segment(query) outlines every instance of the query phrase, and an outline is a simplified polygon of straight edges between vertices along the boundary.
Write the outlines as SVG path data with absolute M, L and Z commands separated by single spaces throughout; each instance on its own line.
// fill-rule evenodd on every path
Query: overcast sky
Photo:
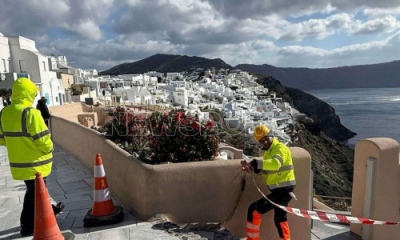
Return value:
M 386 62 L 400 59 L 400 0 L 214 0 L 31 0 L 0 0 L 0 33 L 6 36 L 20 35 L 34 40 L 40 52 L 45 54 L 66 55 L 71 66 L 83 68 L 95 68 L 100 71 L 105 70 L 120 63 L 136 61 L 158 53 L 198 56 L 209 58 L 220 58 L 232 66 L 242 63 L 259 64 L 269 64 L 281 67 L 303 67 L 318 68 Z

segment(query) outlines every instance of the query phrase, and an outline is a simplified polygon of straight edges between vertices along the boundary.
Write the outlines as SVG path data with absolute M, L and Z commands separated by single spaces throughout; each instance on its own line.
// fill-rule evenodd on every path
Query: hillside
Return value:
M 334 109 L 328 104 L 296 88 L 288 87 L 283 83 L 270 76 L 258 75 L 258 82 L 272 91 L 276 92 L 278 97 L 282 97 L 286 101 L 290 103 L 292 107 L 307 115 L 307 118 L 297 121 L 296 126 L 298 130 L 298 141 L 294 142 L 292 146 L 298 146 L 307 150 L 312 155 L 312 169 L 314 173 L 314 187 L 317 194 L 333 196 L 345 196 L 350 197 L 352 189 L 353 167 L 354 150 L 340 142 L 349 139 L 355 134 L 340 123 L 340 119 L 336 114 Z M 148 71 L 170 72 L 181 71 L 186 71 L 200 67 L 203 68 L 232 68 L 220 59 L 209 60 L 204 58 L 170 55 L 155 55 L 149 58 L 133 63 L 122 64 L 102 73 L 104 74 L 142 73 Z M 255 146 L 251 145 L 250 136 L 241 136 L 231 137 L 227 136 L 223 138 L 229 143 L 239 148 L 244 149 L 245 153 L 249 155 L 255 154 Z
M 217 69 L 233 69 L 233 67 L 227 64 L 220 59 L 209 59 L 193 56 L 193 57 L 178 55 L 157 54 L 141 60 L 135 62 L 129 63 L 125 63 L 115 66 L 109 69 L 99 73 L 102 75 L 110 75 L 133 74 L 139 74 L 150 71 L 155 71 L 163 73 L 170 72 L 184 72 L 190 70 L 194 70 L 198 68 L 209 69 L 213 67 Z
M 400 87 L 400 61 L 396 61 L 376 64 L 313 69 L 311 68 L 289 68 L 277 67 L 265 64 L 261 65 L 245 64 L 240 64 L 234 67 L 226 63 L 220 59 L 210 59 L 194 56 L 161 54 L 157 54 L 135 62 L 121 64 L 99 73 L 103 75 L 138 74 L 150 71 L 155 71 L 163 73 L 170 72 L 182 72 L 199 68 L 208 69 L 214 67 L 217 69 L 240 69 L 248 72 L 268 75 L 278 79 L 286 86 L 303 90 L 316 89 L 366 88 L 383 88 Z
M 281 81 L 286 86 L 304 90 L 315 89 L 330 89 L 353 88 L 383 88 L 400 87 L 400 61 L 394 61 L 392 62 L 382 63 L 378 64 L 364 65 L 319 69 L 303 68 L 283 68 L 271 66 L 266 64 L 260 65 L 244 64 L 240 64 L 234 67 L 245 71 L 273 76 Z
M 326 136 L 323 132 L 321 132 L 317 124 L 310 119 L 304 119 L 296 122 L 295 126 L 298 131 L 298 140 L 289 145 L 292 146 L 297 146 L 306 150 L 310 153 L 312 161 L 312 170 L 314 174 L 314 185 L 313 187 L 317 195 L 347 197 L 351 197 L 352 190 L 354 150 L 344 144 Z M 240 149 L 243 149 L 245 154 L 249 156 L 258 156 L 258 149 L 252 139 L 253 137 L 249 135 L 243 135 L 227 134 L 220 137 L 228 143 Z
M 346 141 L 354 136 L 356 134 L 342 125 L 339 117 L 337 116 L 334 108 L 325 102 L 301 90 L 295 88 L 285 87 L 281 82 L 270 76 L 260 75 L 256 75 L 258 79 L 257 82 L 275 93 L 287 102 L 294 108 L 300 112 L 305 114 L 312 119 L 318 124 L 322 131 L 329 137 L 339 141 Z
M 295 126 L 298 130 L 299 139 L 290 146 L 298 146 L 307 150 L 310 154 L 312 158 L 312 169 L 314 173 L 314 187 L 317 194 L 331 196 L 344 196 L 351 197 L 352 187 L 354 150 L 341 142 L 346 139 L 353 137 L 355 133 L 348 129 L 340 123 L 340 119 L 336 114 L 334 109 L 328 104 L 309 94 L 297 89 L 286 87 L 273 77 L 269 76 L 258 76 L 258 82 L 276 93 L 295 108 L 309 117 L 304 119 L 297 119 Z
M 258 75 L 259 83 L 274 91 L 286 101 L 290 103 L 295 109 L 313 119 L 321 128 L 326 135 L 338 141 L 344 141 L 354 136 L 355 134 L 340 124 L 340 120 L 331 106 L 315 97 L 298 89 L 288 87 L 283 81 L 277 81 L 275 77 L 267 77 L 264 75 Z M 124 74 L 143 73 L 148 71 L 169 72 L 180 72 L 192 70 L 199 68 L 210 68 L 215 67 L 217 70 L 221 68 L 228 69 L 233 68 L 220 59 L 209 59 L 197 57 L 192 57 L 177 55 L 156 54 L 148 58 L 132 63 L 125 63 L 114 67 L 101 73 L 104 75 L 113 75 Z
M 298 140 L 293 142 L 290 146 L 296 146 L 304 148 L 310 153 L 312 160 L 312 169 L 314 173 L 314 185 L 315 193 L 319 195 L 346 197 L 351 197 L 352 187 L 354 150 L 340 141 L 335 140 L 333 137 L 340 139 L 347 139 L 354 136 L 354 133 L 342 125 L 339 118 L 335 113 L 334 109 L 328 104 L 300 90 L 285 87 L 277 80 L 270 76 L 266 76 L 258 75 L 258 82 L 273 91 L 280 97 L 291 104 L 292 107 L 297 108 L 298 106 L 310 114 L 308 117 L 295 119 L 295 127 L 298 132 Z M 219 136 L 229 144 L 244 150 L 244 154 L 251 156 L 259 156 L 259 151 L 254 142 L 251 135 L 245 135 L 228 128 Z M 224 123 L 218 111 L 211 114 L 211 118 L 223 127 Z M 329 137 L 325 132 L 329 133 Z

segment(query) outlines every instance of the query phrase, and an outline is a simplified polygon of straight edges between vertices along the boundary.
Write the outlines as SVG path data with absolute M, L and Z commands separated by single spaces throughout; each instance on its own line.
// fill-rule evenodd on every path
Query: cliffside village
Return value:
M 256 82 L 254 77 L 248 73 L 237 69 L 232 70 L 226 69 L 190 69 L 186 72 L 173 72 L 163 73 L 151 71 L 143 74 L 128 74 L 113 76 L 99 76 L 96 69 L 82 69 L 69 66 L 66 56 L 47 56 L 39 52 L 34 41 L 20 36 L 14 37 L 7 37 L 0 34 L 0 71 L 1 77 L 0 88 L 9 89 L 17 78 L 23 76 L 30 78 L 40 89 L 36 100 L 43 96 L 47 97 L 47 106 L 55 106 L 75 102 L 85 102 L 90 105 L 97 104 L 105 106 L 157 105 L 163 108 L 183 108 L 187 114 L 198 115 L 200 119 L 209 119 L 211 109 L 217 109 L 222 113 L 224 121 L 231 127 L 251 135 L 255 127 L 261 124 L 268 126 L 277 137 L 287 144 L 291 142 L 291 138 L 287 133 L 293 131 L 292 116 L 297 111 L 291 108 L 289 104 Z M 84 85 L 82 94 L 75 96 L 72 87 L 77 84 Z M 0 110 L 3 106 L 4 101 L 0 101 Z

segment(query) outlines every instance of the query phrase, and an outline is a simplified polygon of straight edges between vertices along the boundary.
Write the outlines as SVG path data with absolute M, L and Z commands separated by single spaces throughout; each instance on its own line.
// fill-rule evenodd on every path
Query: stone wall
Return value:
M 96 153 L 101 154 L 110 189 L 119 198 L 126 209 L 139 219 L 145 220 L 157 215 L 163 215 L 173 222 L 178 223 L 199 223 L 224 222 L 237 206 L 237 210 L 232 218 L 223 225 L 231 232 L 240 237 L 245 237 L 246 216 L 248 204 L 262 197 L 253 184 L 252 175 L 245 175 L 246 185 L 243 194 L 241 190 L 243 175 L 239 160 L 191 162 L 185 163 L 154 165 L 145 164 L 130 155 L 96 131 L 62 117 L 62 112 L 69 116 L 75 115 L 59 109 L 56 114 L 51 120 L 51 133 L 55 142 L 85 164 L 88 168 L 93 168 Z M 298 200 L 291 201 L 290 206 L 298 208 L 311 209 L 311 162 L 310 155 L 303 149 L 295 147 L 291 149 L 296 171 L 297 186 L 295 191 Z M 311 221 L 290 214 L 289 220 L 293 234 L 292 240 L 299 240 L 310 239 Z M 273 210 L 264 216 L 261 228 L 261 239 L 278 239 L 277 232 L 273 223 Z M 256 183 L 264 192 L 269 193 L 260 177 L 256 176 Z M 84 110 L 93 111 L 92 106 L 88 109 L 75 106 L 76 110 Z M 237 198 L 241 199 L 237 205 Z M 70 105 L 68 109 L 73 109 Z
M 400 222 L 400 216 L 399 212 L 400 206 L 400 184 L 399 145 L 395 140 L 388 138 L 369 138 L 357 142 L 355 149 L 353 190 L 352 195 L 352 216 L 368 218 L 376 220 Z M 363 237 L 363 239 L 376 240 L 380 240 L 399 239 L 400 233 L 399 225 L 372 225 L 352 224 L 351 231 Z

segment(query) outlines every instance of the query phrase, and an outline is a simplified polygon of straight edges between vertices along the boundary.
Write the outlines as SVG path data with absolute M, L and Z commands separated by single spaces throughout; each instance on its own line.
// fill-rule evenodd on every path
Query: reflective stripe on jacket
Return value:
M 293 163 L 291 153 L 289 148 L 278 140 L 274 138 L 269 150 L 265 151 L 263 156 L 263 160 L 257 160 L 257 168 L 261 170 L 261 174 L 262 174 L 265 180 L 266 184 L 271 190 L 276 188 L 294 186 L 296 185 Z
M 19 180 L 28 180 L 35 179 L 35 173 L 40 172 L 44 178 L 50 174 L 52 166 L 52 157 L 53 145 L 49 131 L 41 115 L 40 111 L 30 107 L 37 92 L 37 87 L 28 79 L 18 79 L 14 82 L 13 87 L 12 103 L 3 109 L 0 116 L 0 145 L 5 145 L 7 148 L 11 172 L 14 179 Z

